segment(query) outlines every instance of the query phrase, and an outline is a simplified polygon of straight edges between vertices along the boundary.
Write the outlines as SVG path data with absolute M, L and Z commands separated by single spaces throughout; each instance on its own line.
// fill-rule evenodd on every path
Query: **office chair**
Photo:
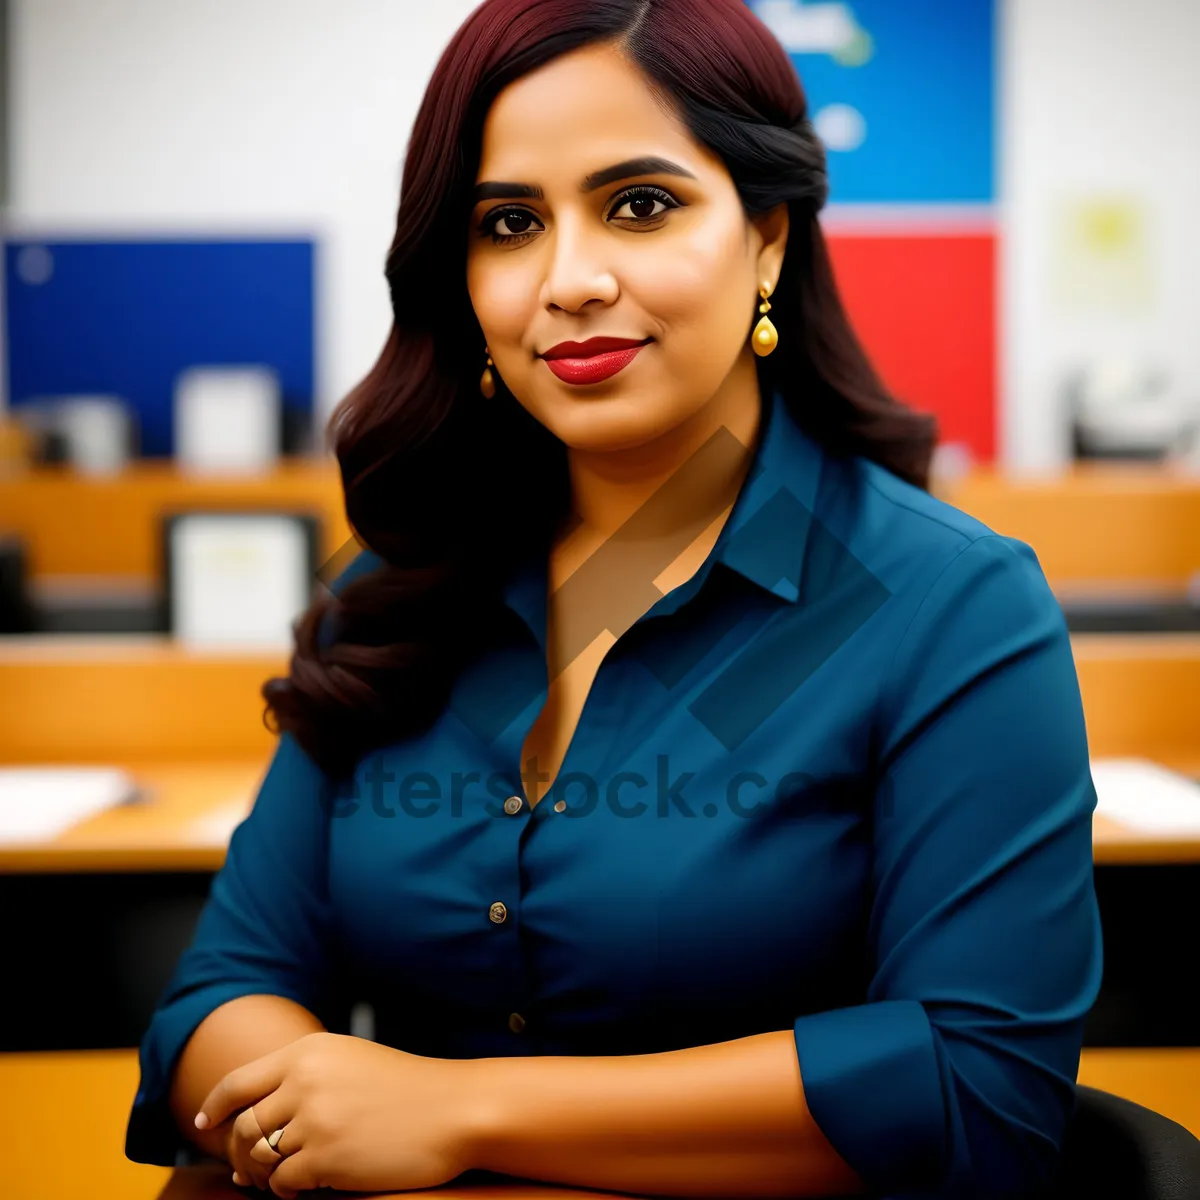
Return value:
M 1200 1197 L 1200 1140 L 1179 1124 L 1144 1106 L 1098 1089 L 1077 1084 L 1076 1106 L 1066 1129 L 1057 1180 L 1048 1193 L 1055 1200 L 1194 1200 Z

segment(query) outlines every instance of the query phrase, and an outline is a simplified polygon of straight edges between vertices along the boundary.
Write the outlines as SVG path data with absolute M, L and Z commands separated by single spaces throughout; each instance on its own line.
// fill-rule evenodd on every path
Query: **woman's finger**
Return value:
M 276 1090 L 284 1077 L 292 1046 L 289 1045 L 244 1065 L 226 1074 L 207 1095 L 194 1119 L 195 1126 L 201 1129 L 215 1127 L 236 1111 L 255 1103 Z
M 253 1108 L 249 1107 L 237 1115 L 233 1122 L 233 1132 L 228 1144 L 228 1159 L 234 1174 L 234 1181 L 244 1186 L 266 1187 L 271 1171 L 251 1158 L 251 1148 L 263 1135 Z
M 298 1192 L 323 1187 L 323 1182 L 315 1172 L 315 1161 L 311 1151 L 305 1151 L 302 1146 L 296 1153 L 287 1153 L 271 1174 L 269 1185 L 270 1189 L 283 1200 L 294 1200 Z M 299 1135 L 296 1139 L 302 1143 L 303 1139 Z M 286 1132 L 283 1141 L 287 1138 Z
M 282 1147 L 283 1138 L 279 1126 L 271 1134 L 265 1135 L 258 1140 L 251 1149 L 250 1156 L 257 1162 L 274 1169 L 284 1156 L 283 1150 L 275 1147 Z M 275 1138 L 277 1134 L 281 1134 L 272 1147 L 270 1139 Z
M 282 1156 L 271 1149 L 267 1158 L 255 1154 L 255 1145 L 264 1144 L 276 1130 L 285 1125 L 291 1113 L 286 1099 L 276 1093 L 243 1111 L 234 1122 L 235 1133 L 231 1141 L 230 1163 L 240 1178 L 266 1190 L 271 1172 Z

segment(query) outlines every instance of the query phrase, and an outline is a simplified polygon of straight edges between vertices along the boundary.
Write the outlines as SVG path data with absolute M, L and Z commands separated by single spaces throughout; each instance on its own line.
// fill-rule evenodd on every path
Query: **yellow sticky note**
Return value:
M 1052 272 L 1054 297 L 1058 306 L 1068 315 L 1106 313 L 1136 315 L 1149 313 L 1156 301 L 1156 286 L 1150 217 L 1144 203 L 1133 197 L 1121 196 L 1074 197 L 1060 202 L 1054 234 Z

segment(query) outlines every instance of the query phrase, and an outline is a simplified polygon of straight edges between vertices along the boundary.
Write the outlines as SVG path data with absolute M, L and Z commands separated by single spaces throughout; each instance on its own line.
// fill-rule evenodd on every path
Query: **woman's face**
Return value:
M 754 381 L 753 352 L 749 342 L 761 282 L 775 285 L 787 236 L 787 208 L 780 204 L 769 220 L 748 222 L 727 168 L 655 99 L 642 74 L 610 46 L 593 46 L 565 55 L 511 84 L 496 98 L 485 123 L 477 183 L 484 189 L 470 219 L 467 265 L 470 297 L 498 374 L 523 406 L 566 445 L 583 450 L 614 450 L 644 444 L 697 413 L 733 380 Z M 606 370 L 627 359 L 620 371 L 597 380 L 596 348 L 584 346 L 565 359 L 560 344 L 607 337 L 645 346 L 607 361 Z

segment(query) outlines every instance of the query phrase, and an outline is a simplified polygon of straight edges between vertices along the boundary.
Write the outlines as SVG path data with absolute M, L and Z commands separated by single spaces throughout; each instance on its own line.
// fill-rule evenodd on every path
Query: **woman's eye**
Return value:
M 666 191 L 656 188 L 644 187 L 622 194 L 609 216 L 619 220 L 647 221 L 659 217 L 663 212 L 679 206 L 677 201 Z M 628 215 L 622 215 L 623 210 L 629 210 Z
M 634 225 L 643 225 L 656 221 L 669 209 L 680 207 L 679 202 L 668 192 L 660 188 L 643 186 L 622 193 L 609 213 L 609 219 Z M 498 244 L 514 245 L 523 242 L 544 228 L 539 219 L 526 209 L 497 209 L 486 216 L 480 224 L 480 232 L 491 237 L 492 241 Z
M 494 241 L 501 242 L 516 238 L 522 238 L 534 231 L 530 225 L 541 225 L 533 214 L 524 210 L 512 209 L 510 210 L 500 210 L 486 218 L 483 224 L 485 232 L 489 232 Z

